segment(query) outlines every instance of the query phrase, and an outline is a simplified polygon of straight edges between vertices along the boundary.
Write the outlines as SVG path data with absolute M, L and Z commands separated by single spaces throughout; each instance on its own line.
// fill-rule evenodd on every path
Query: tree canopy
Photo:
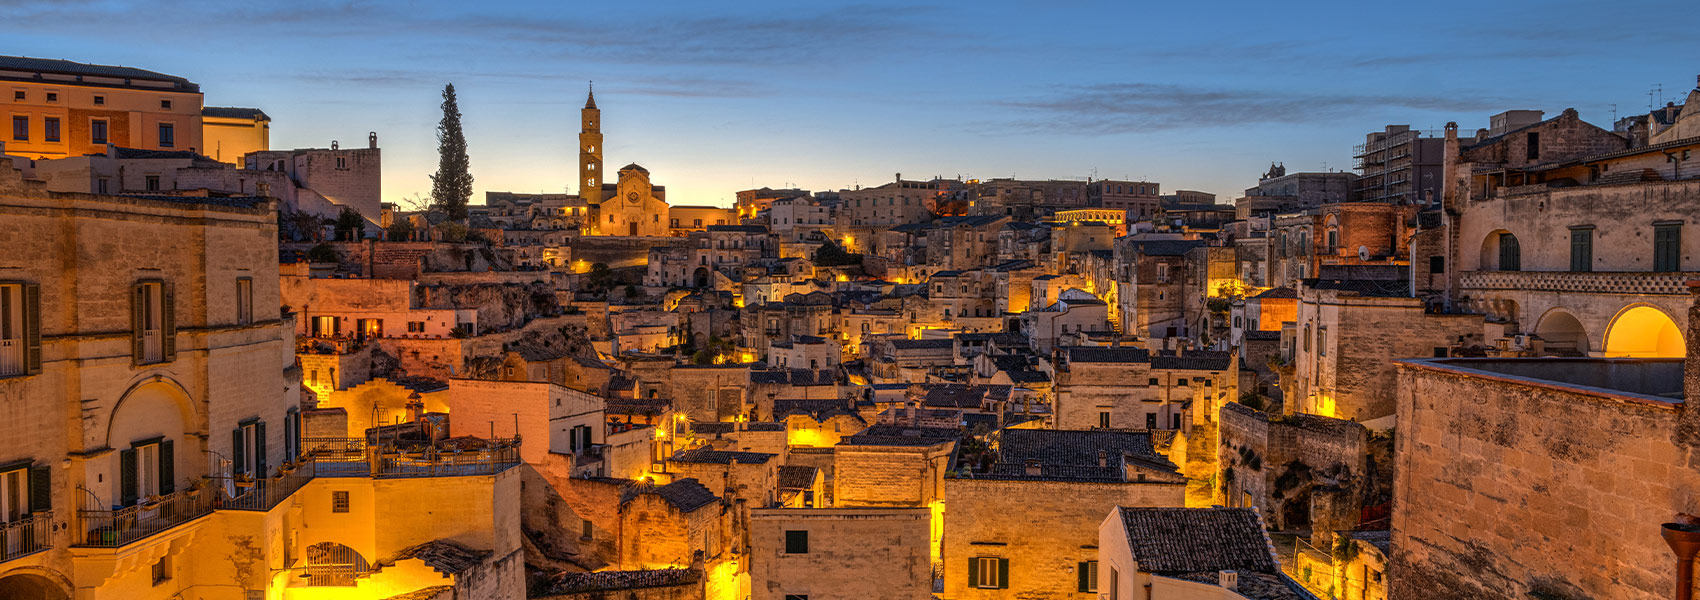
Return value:
M 437 130 L 439 165 L 437 172 L 432 177 L 431 208 L 444 214 L 452 221 L 464 221 L 468 216 L 467 206 L 472 193 L 473 178 L 469 171 L 470 164 L 454 87 L 448 83 L 442 93 L 443 101 L 441 105 L 443 115 Z

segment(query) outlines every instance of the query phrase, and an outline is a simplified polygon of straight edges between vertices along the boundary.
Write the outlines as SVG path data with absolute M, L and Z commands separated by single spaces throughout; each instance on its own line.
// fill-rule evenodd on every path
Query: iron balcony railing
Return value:
M 9 561 L 51 548 L 52 544 L 53 520 L 51 511 L 41 511 L 20 519 L 0 524 L 0 562 Z
M 223 509 L 256 511 L 268 511 L 292 495 L 316 476 L 316 462 L 312 457 L 308 457 L 297 466 L 289 469 L 278 477 L 257 480 L 248 485 L 236 484 L 237 490 L 235 496 L 223 502 L 219 507 Z
M 116 509 L 94 509 L 86 506 L 78 511 L 83 537 L 78 546 L 105 548 L 117 548 L 204 516 L 211 513 L 223 498 L 222 491 L 217 486 L 204 484 L 193 488 L 165 495 L 135 506 Z M 91 492 L 84 501 L 87 505 L 94 498 Z
M 302 447 L 315 463 L 315 476 L 322 477 L 366 476 L 371 477 L 420 477 L 486 475 L 497 473 L 519 463 L 520 439 L 516 438 L 480 440 L 475 444 L 434 443 L 410 447 L 369 444 L 365 438 L 303 438 Z

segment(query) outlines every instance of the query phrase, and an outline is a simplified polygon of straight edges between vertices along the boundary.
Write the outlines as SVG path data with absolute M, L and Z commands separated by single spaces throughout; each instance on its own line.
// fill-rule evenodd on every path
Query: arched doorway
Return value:
M 1681 331 L 1673 320 L 1661 310 L 1646 304 L 1629 308 L 1619 313 L 1608 328 L 1605 343 L 1605 355 L 1612 357 L 1683 357 L 1686 353 L 1685 342 Z
M 1520 247 L 1516 236 L 1505 230 L 1496 230 L 1485 237 L 1483 241 L 1478 265 L 1478 269 L 1482 271 L 1521 271 Z
M 1587 334 L 1581 322 L 1571 313 L 1563 309 L 1556 308 L 1547 312 L 1540 320 L 1534 332 L 1545 342 L 1547 353 L 1559 356 L 1587 356 L 1590 349 Z
M 704 267 L 698 267 L 693 274 L 694 287 L 701 288 L 706 288 L 709 284 L 709 271 Z
M 365 576 L 369 569 L 368 563 L 358 552 L 347 546 L 333 542 L 322 542 L 308 546 L 306 554 L 305 578 L 307 586 L 355 586 L 359 577 Z
M 49 578 L 41 575 L 30 573 L 20 573 L 0 577 L 0 598 L 5 598 L 11 600 L 68 600 L 69 596 L 61 585 Z

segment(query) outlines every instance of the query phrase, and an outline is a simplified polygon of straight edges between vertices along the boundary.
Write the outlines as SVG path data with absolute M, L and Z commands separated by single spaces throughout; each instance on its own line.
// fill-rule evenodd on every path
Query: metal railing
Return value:
M 13 339 L 0 339 L 0 376 L 21 374 L 25 372 L 23 339 L 11 338 Z
M 84 500 L 85 507 L 77 512 L 82 525 L 83 538 L 77 546 L 108 548 L 117 548 L 211 513 L 222 499 L 222 490 L 212 484 L 168 494 L 146 503 L 118 509 L 98 509 L 87 506 L 95 498 L 91 492 Z
M 316 474 L 316 461 L 309 457 L 296 467 L 276 478 L 260 479 L 245 487 L 239 485 L 239 490 L 235 496 L 223 502 L 218 508 L 236 510 L 267 511 L 289 497 L 314 478 Z
M 302 443 L 303 450 L 315 464 L 315 476 L 419 477 L 485 475 L 497 473 L 520 462 L 518 437 L 485 441 L 481 447 L 462 448 L 451 444 L 434 444 L 403 448 L 387 444 L 375 445 L 362 438 L 303 438 Z
M 42 511 L 20 519 L 0 524 L 0 562 L 8 561 L 51 548 L 52 544 L 53 520 L 51 511 Z

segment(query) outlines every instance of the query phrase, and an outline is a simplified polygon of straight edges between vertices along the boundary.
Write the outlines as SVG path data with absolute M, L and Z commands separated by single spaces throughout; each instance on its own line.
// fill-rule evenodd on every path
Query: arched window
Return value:
M 1499 252 L 1498 271 L 1520 271 L 1520 250 L 1518 242 L 1514 235 L 1508 232 L 1499 234 L 1498 244 Z

